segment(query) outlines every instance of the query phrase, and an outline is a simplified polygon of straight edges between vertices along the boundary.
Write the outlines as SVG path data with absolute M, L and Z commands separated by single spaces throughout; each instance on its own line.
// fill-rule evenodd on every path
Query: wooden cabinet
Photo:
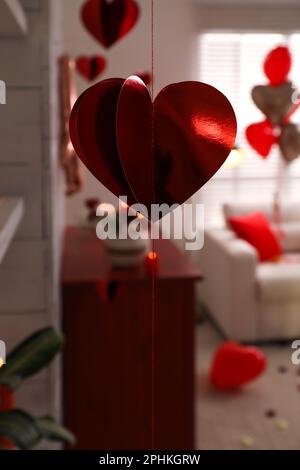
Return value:
M 97 239 L 92 229 L 69 228 L 66 232 L 62 274 L 63 320 L 66 343 L 64 353 L 64 397 L 65 425 L 77 435 L 78 449 L 193 449 L 194 429 L 194 308 L 195 303 L 194 284 L 201 276 L 172 242 L 165 240 L 155 241 L 159 259 L 159 267 L 153 299 L 152 280 L 143 268 L 111 270 L 102 242 Z

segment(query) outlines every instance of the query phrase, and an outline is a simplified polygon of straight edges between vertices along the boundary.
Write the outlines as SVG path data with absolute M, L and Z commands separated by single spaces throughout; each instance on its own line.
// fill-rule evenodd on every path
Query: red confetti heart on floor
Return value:
M 209 85 L 198 82 L 185 82 L 169 85 L 160 92 L 153 103 L 146 85 L 137 77 L 131 77 L 127 80 L 117 79 L 105 80 L 95 85 L 81 95 L 73 109 L 70 121 L 70 133 L 75 150 L 96 178 L 116 195 L 128 195 L 130 205 L 134 200 L 146 205 L 149 210 L 152 203 L 182 204 L 188 199 L 212 177 L 225 161 L 235 141 L 236 129 L 236 121 L 234 112 L 227 98 L 220 92 Z
M 81 56 L 76 59 L 76 69 L 83 77 L 89 81 L 92 81 L 99 77 L 106 67 L 106 60 L 101 56 L 93 56 L 89 57 L 85 56 Z
M 258 348 L 242 346 L 234 342 L 226 342 L 216 351 L 211 368 L 210 377 L 211 383 L 217 388 L 222 390 L 239 388 L 241 386 L 257 378 L 264 370 L 266 366 L 266 359 L 263 353 Z
M 139 8 L 137 4 L 134 0 L 87 0 L 84 4 L 81 11 L 81 16 L 83 24 L 96 40 L 100 42 L 103 46 L 107 48 L 128 34 L 137 22 L 139 15 Z

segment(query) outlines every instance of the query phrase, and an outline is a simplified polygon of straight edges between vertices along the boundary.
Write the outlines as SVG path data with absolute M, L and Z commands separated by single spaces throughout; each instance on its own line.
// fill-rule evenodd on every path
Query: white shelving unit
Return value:
M 13 239 L 19 225 L 24 213 L 24 204 L 23 199 L 19 198 L 10 198 L 0 197 L 0 265 L 8 249 L 10 244 Z
M 23 35 L 27 33 L 27 18 L 24 10 L 19 0 L 1 0 L 0 5 L 0 37 L 7 37 L 18 36 Z

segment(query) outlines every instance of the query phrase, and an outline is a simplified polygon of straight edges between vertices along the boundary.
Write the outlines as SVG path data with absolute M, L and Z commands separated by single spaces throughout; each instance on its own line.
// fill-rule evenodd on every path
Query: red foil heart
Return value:
M 233 342 L 227 342 L 220 346 L 214 356 L 210 374 L 211 383 L 217 388 L 222 390 L 238 388 L 258 377 L 264 370 L 266 366 L 266 359 L 263 353 L 258 349 L 254 347 L 245 347 Z
M 137 21 L 139 16 L 139 8 L 137 4 L 134 0 L 87 0 L 84 4 L 81 11 L 81 18 L 84 25 L 94 38 L 101 43 L 104 47 L 108 48 L 117 41 L 124 37 L 133 28 Z
M 291 66 L 291 56 L 288 48 L 284 46 L 280 46 L 270 51 L 266 58 L 264 62 L 264 70 L 265 74 L 269 80 L 271 85 L 278 85 L 284 83 L 287 79 Z
M 104 80 L 82 94 L 73 108 L 70 121 L 70 133 L 75 150 L 96 178 L 116 195 L 128 195 L 129 204 L 136 201 L 145 205 L 149 211 L 152 203 L 182 204 L 210 179 L 225 161 L 235 141 L 236 129 L 236 121 L 234 111 L 225 96 L 213 87 L 199 82 L 186 82 L 169 85 L 160 92 L 153 104 L 146 85 L 137 77 L 131 77 L 127 80 L 117 79 Z
M 278 142 L 278 137 L 274 133 L 274 129 L 272 124 L 271 124 L 266 120 L 261 122 L 249 125 L 246 129 L 246 136 L 249 143 L 256 152 L 263 157 L 266 158 L 269 154 L 273 145 Z
M 89 81 L 92 81 L 99 77 L 106 67 L 106 60 L 101 56 L 95 56 L 89 57 L 85 56 L 81 56 L 76 59 L 76 69 L 83 77 Z
M 145 84 L 136 77 L 131 77 L 125 81 L 122 88 L 118 105 L 117 120 L 118 143 L 122 164 L 128 181 L 137 200 L 149 207 L 151 203 L 182 204 L 210 179 L 225 161 L 235 141 L 236 123 L 234 112 L 227 98 L 217 90 L 209 85 L 197 82 L 184 82 L 169 85 L 160 92 L 153 103 Z

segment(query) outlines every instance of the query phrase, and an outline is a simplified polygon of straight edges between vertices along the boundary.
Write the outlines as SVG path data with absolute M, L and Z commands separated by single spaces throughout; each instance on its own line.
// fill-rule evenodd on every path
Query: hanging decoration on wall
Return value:
M 223 343 L 217 350 L 212 361 L 210 373 L 210 381 L 215 387 L 221 390 L 236 389 L 257 378 L 264 370 L 266 366 L 266 359 L 262 351 L 254 346 L 247 347 L 231 341 Z
M 59 59 L 60 85 L 60 113 L 61 117 L 60 148 L 60 162 L 64 170 L 66 185 L 66 194 L 70 196 L 80 191 L 83 184 L 82 170 L 79 158 L 76 154 L 70 138 L 69 127 L 69 120 L 72 108 L 77 98 L 77 94 L 73 76 L 74 66 L 75 68 L 74 60 L 69 55 L 65 54 Z
M 80 96 L 73 108 L 70 120 L 70 134 L 75 149 L 81 159 L 98 180 L 117 196 L 127 195 L 129 204 L 137 202 L 145 205 L 149 212 L 152 203 L 182 204 L 209 180 L 223 164 L 235 142 L 236 130 L 236 118 L 231 105 L 225 96 L 212 86 L 198 82 L 184 82 L 169 85 L 160 92 L 153 102 L 147 87 L 140 78 L 133 76 L 126 80 L 114 78 L 102 81 L 91 87 Z
M 102 74 L 106 67 L 106 61 L 104 57 L 98 55 L 94 56 L 81 56 L 76 59 L 76 69 L 85 79 L 89 81 L 93 81 L 97 78 Z
M 139 17 L 139 8 L 137 4 L 134 0 L 87 0 L 84 4 L 81 10 L 81 18 L 84 25 L 91 35 L 106 48 L 108 48 L 128 34 L 135 25 Z
M 246 136 L 249 143 L 259 155 L 264 158 L 268 157 L 272 148 L 276 144 L 279 146 L 282 156 L 286 162 L 291 162 L 300 155 L 300 132 L 297 125 L 290 122 L 290 119 L 299 106 L 299 100 L 297 92 L 288 78 L 292 62 L 290 53 L 288 48 L 283 46 L 279 46 L 269 52 L 264 62 L 263 66 L 264 72 L 269 81 L 269 85 L 259 85 L 254 87 L 252 91 L 252 98 L 255 104 L 266 117 L 263 121 L 249 125 L 246 130 Z

